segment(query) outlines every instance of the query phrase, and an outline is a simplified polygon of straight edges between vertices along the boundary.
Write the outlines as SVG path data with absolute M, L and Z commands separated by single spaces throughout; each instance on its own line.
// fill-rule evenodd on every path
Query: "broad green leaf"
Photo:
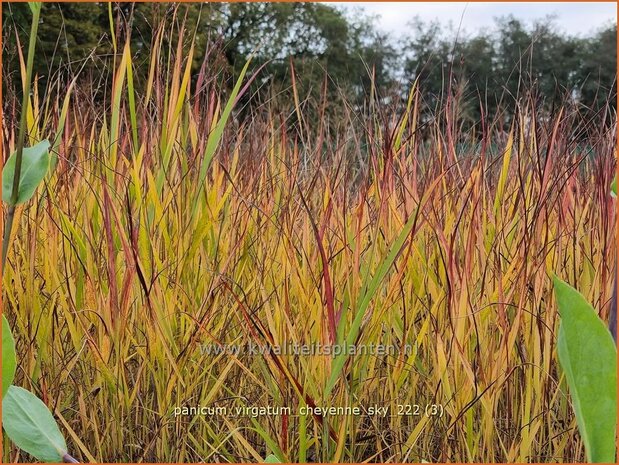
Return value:
M 617 197 L 617 177 L 616 175 L 612 183 L 611 184 L 611 194 L 613 197 Z
M 47 406 L 32 393 L 20 387 L 10 386 L 2 403 L 2 421 L 4 430 L 10 439 L 21 449 L 41 461 L 58 463 L 63 461 L 63 457 L 67 452 L 66 442 Z
M 617 350 L 609 330 L 598 316 L 593 308 L 579 292 L 555 276 L 554 284 L 561 320 L 558 339 L 558 350 L 559 360 L 565 373 L 580 433 L 584 443 L 588 461 L 596 463 L 615 463 L 615 443 L 617 400 Z
M 16 364 L 15 345 L 9 324 L 5 316 L 2 316 L 2 397 L 3 399 L 9 387 L 13 381 L 16 368 Z
M 33 196 L 36 189 L 47 173 L 49 166 L 49 157 L 48 150 L 50 146 L 48 140 L 43 140 L 34 146 L 23 149 L 22 158 L 22 162 L 17 200 L 15 204 L 23 203 L 27 201 Z M 10 204 L 15 171 L 16 153 L 13 153 L 7 161 L 3 169 L 2 178 L 2 200 Z
M 265 458 L 264 463 L 281 463 L 281 462 L 275 455 L 271 454 Z

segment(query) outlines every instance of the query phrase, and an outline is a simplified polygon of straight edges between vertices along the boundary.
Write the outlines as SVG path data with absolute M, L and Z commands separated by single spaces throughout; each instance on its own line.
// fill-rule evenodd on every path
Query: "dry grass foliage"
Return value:
M 344 106 L 337 120 L 322 112 L 328 102 L 305 99 L 304 89 L 292 88 L 287 113 L 264 102 L 245 120 L 226 114 L 233 103 L 204 67 L 198 76 L 190 77 L 191 47 L 162 47 L 160 30 L 152 50 L 148 80 L 135 89 L 130 48 L 120 46 L 111 75 L 101 81 L 106 88 L 104 101 L 95 101 L 79 79 L 68 87 L 52 83 L 44 96 L 34 92 L 28 112 L 31 139 L 54 138 L 59 124 L 65 128 L 54 147 L 58 163 L 34 201 L 18 211 L 16 236 L 9 254 L 3 285 L 4 309 L 13 325 L 21 361 L 16 382 L 38 393 L 58 416 L 76 458 L 110 462 L 258 461 L 271 452 L 292 461 L 583 461 L 584 453 L 554 350 L 558 317 L 549 272 L 554 271 L 576 286 L 597 309 L 605 309 L 610 298 L 615 229 L 614 204 L 607 191 L 614 172 L 615 126 L 594 128 L 581 119 L 574 104 L 546 113 L 526 94 L 510 106 L 511 123 L 496 117 L 474 131 L 462 129 L 456 96 L 430 115 L 423 113 L 415 85 L 405 106 L 399 109 L 375 99 L 363 108 Z M 331 344 L 335 342 L 394 347 L 395 353 L 341 356 L 280 354 L 204 353 L 207 346 Z M 291 416 L 173 415 L 178 406 L 292 407 Z M 358 406 L 363 410 L 375 405 L 389 408 L 388 416 L 298 416 L 294 412 L 302 406 Z M 442 405 L 443 416 L 397 415 L 399 404 Z M 10 154 L 15 141 L 15 106 L 5 101 L 4 150 Z M 5 459 L 25 459 L 5 441 Z M 247 98 L 250 72 L 236 91 Z M 320 118 L 305 115 L 309 104 Z

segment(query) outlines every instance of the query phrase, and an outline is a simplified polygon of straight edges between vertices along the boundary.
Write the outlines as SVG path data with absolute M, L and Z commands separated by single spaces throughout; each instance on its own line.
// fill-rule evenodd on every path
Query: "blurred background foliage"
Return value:
M 407 88 L 418 77 L 422 92 L 421 108 L 436 109 L 448 93 L 455 95 L 461 110 L 473 125 L 484 115 L 496 115 L 504 108 L 512 108 L 520 88 L 536 88 L 542 106 L 551 110 L 554 104 L 570 99 L 582 109 L 585 117 L 593 117 L 609 98 L 615 108 L 616 80 L 616 24 L 611 24 L 584 37 L 569 36 L 561 31 L 551 17 L 542 18 L 532 24 L 526 24 L 514 17 L 496 18 L 494 29 L 470 33 L 435 22 L 423 22 L 417 18 L 410 23 L 410 32 L 403 37 L 391 37 L 377 28 L 375 19 L 361 11 L 345 11 L 328 4 L 314 3 L 208 3 L 201 4 L 129 3 L 99 3 L 45 3 L 42 10 L 36 68 L 40 88 L 44 88 L 49 79 L 68 79 L 83 66 L 82 79 L 94 86 L 103 81 L 115 56 L 113 41 L 121 47 L 130 30 L 136 86 L 144 85 L 149 57 L 158 28 L 164 28 L 163 43 L 175 48 L 182 24 L 196 35 L 182 37 L 187 46 L 195 39 L 194 79 L 202 66 L 209 67 L 209 74 L 231 82 L 252 52 L 254 69 L 264 66 L 245 102 L 273 102 L 292 85 L 291 69 L 295 69 L 296 85 L 306 97 L 317 91 L 334 108 L 345 98 L 347 102 L 365 102 L 369 96 L 405 102 Z M 16 46 L 26 40 L 29 18 L 27 4 L 6 3 L 3 12 L 3 40 L 4 92 L 18 92 L 19 60 Z

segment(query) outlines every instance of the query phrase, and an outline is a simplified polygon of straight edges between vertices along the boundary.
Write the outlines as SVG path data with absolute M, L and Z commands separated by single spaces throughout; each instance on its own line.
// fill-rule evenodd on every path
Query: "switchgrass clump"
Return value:
M 15 382 L 37 393 L 54 412 L 76 459 L 100 462 L 258 462 L 270 454 L 282 461 L 576 462 L 586 458 L 556 352 L 558 315 L 551 274 L 556 272 L 580 290 L 596 309 L 607 309 L 616 259 L 614 203 L 607 190 L 613 177 L 616 118 L 609 107 L 597 127 L 582 119 L 575 103 L 547 110 L 527 92 L 506 106 L 505 112 L 468 130 L 460 123 L 458 96 L 449 92 L 440 108 L 424 112 L 417 82 L 402 106 L 372 97 L 364 107 L 343 104 L 336 120 L 328 115 L 326 98 L 305 99 L 305 88 L 289 88 L 289 107 L 267 102 L 248 109 L 243 119 L 234 112 L 260 72 L 239 77 L 230 93 L 204 68 L 192 77 L 192 46 L 181 33 L 177 47 L 163 45 L 164 27 L 154 35 L 147 79 L 135 85 L 131 49 L 119 43 L 101 102 L 88 96 L 95 87 L 72 75 L 69 85 L 51 82 L 45 93 L 33 92 L 27 111 L 29 146 L 44 138 L 54 141 L 54 169 L 31 203 L 15 211 L 15 233 L 3 275 L 3 309 L 11 322 L 20 359 Z M 14 151 L 16 125 L 10 102 L 5 102 L 4 154 Z M 289 347 L 326 347 L 340 344 L 360 348 L 349 354 L 295 353 Z M 298 414 L 301 408 L 360 407 L 361 415 Z M 180 415 L 181 408 L 226 407 L 226 414 Z M 5 441 L 5 460 L 27 459 Z M 234 414 L 244 407 L 263 409 L 261 414 Z M 387 407 L 387 415 L 369 414 L 370 407 Z M 286 407 L 291 411 L 269 416 L 268 410 Z

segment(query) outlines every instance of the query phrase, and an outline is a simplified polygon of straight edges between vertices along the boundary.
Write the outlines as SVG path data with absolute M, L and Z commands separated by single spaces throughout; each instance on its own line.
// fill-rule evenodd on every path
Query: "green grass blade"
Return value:
M 237 96 L 239 92 L 245 75 L 252 59 L 249 59 L 244 66 L 239 76 L 226 105 L 213 131 L 209 135 L 204 155 L 200 169 L 198 187 L 200 189 L 205 181 L 208 169 L 224 132 L 228 120 L 235 103 Z
M 363 318 L 370 303 L 379 288 L 380 284 L 387 274 L 395 261 L 415 224 L 419 210 L 419 206 L 409 218 L 401 232 L 392 245 L 387 256 L 384 258 L 369 284 L 365 290 L 360 304 L 355 313 L 355 317 L 345 340 L 346 347 L 354 343 L 358 336 Z M 348 356 L 345 351 L 335 357 L 333 361 L 331 374 L 325 389 L 325 397 L 330 395 L 341 373 Z

